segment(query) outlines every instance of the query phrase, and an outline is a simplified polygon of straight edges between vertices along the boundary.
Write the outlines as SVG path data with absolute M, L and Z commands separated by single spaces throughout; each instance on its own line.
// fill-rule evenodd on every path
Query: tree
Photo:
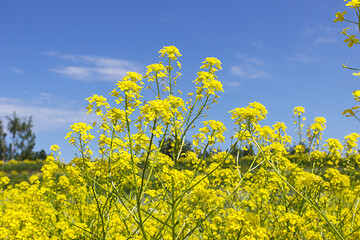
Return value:
M 303 146 L 304 152 L 304 153 L 308 153 L 310 152 L 310 148 L 307 146 L 306 145 L 304 142 L 299 142 L 298 144 L 294 144 L 294 145 L 290 147 L 288 151 L 290 155 L 296 154 L 296 152 L 295 147 L 301 145 Z
M 5 160 L 6 158 L 7 153 L 6 140 L 6 135 L 2 121 L 0 119 L 0 159 Z
M 37 160 L 35 159 L 45 160 L 47 156 L 47 152 L 46 154 L 45 150 L 41 149 L 43 150 L 37 151 L 39 152 L 34 152 L 32 155 L 33 158 L 31 159 Z
M 240 156 L 238 157 L 251 156 L 255 156 L 255 150 L 253 144 L 248 144 L 250 145 L 246 146 L 246 149 L 241 149 L 237 146 L 232 148 L 233 150 L 229 153 L 235 157 Z
M 167 155 L 172 158 L 173 157 L 173 153 L 174 149 L 173 150 L 174 143 L 174 139 L 172 138 L 166 138 L 161 146 L 161 141 L 159 141 L 159 146 L 161 147 L 160 152 Z M 184 144 L 182 147 L 181 153 L 185 153 L 189 151 L 192 151 L 192 145 L 190 141 L 186 140 L 185 140 Z
M 218 152 L 221 152 L 221 148 L 216 148 L 213 146 L 211 147 L 210 147 L 204 152 L 197 157 L 206 159 L 211 157 Z
M 33 159 L 33 149 L 35 145 L 35 135 L 32 131 L 33 124 L 32 123 L 32 117 L 21 119 L 17 116 L 15 111 L 12 116 L 7 116 L 8 124 L 8 130 L 10 134 L 12 141 L 9 146 L 8 151 L 8 155 L 10 159 L 22 160 L 27 159 Z

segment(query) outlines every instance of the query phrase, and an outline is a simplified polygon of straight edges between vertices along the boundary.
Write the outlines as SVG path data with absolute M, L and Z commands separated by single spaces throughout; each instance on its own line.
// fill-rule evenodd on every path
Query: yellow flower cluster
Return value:
M 299 107 L 295 107 L 293 111 L 294 111 L 294 115 L 300 116 L 301 115 L 305 113 L 305 111 L 304 107 L 298 106 Z
M 352 93 L 356 101 L 360 102 L 360 90 L 354 90 L 356 91 L 352 91 L 354 92 Z
M 199 129 L 199 133 L 192 137 L 194 138 L 193 144 L 196 150 L 196 152 L 198 152 L 202 149 L 203 145 L 210 146 L 211 146 L 218 142 L 225 142 L 224 132 L 227 131 L 227 130 L 222 122 L 215 120 L 211 120 L 207 121 L 203 122 L 204 127 Z
M 307 136 L 310 140 L 311 138 L 311 142 L 315 141 L 314 145 L 314 149 L 316 144 L 318 148 L 320 143 L 320 142 L 322 139 L 323 131 L 324 131 L 326 127 L 325 122 L 326 124 L 326 119 L 323 117 L 316 117 L 313 124 L 311 124 L 307 130 Z
M 175 46 L 166 46 L 162 48 L 159 52 L 161 54 L 160 57 L 167 57 L 171 59 L 171 60 L 175 60 L 178 58 L 176 57 L 182 56 L 179 51 Z
M 266 114 L 268 113 L 265 107 L 261 104 L 257 102 L 252 102 L 245 108 L 237 108 L 229 112 L 233 115 L 231 117 L 234 121 L 235 119 L 235 124 L 239 125 L 240 124 L 249 122 L 253 122 L 255 123 L 262 120 L 266 118 Z
M 347 30 L 351 28 L 348 27 L 346 28 L 342 30 L 344 31 L 340 32 L 348 38 L 343 41 L 346 43 L 348 43 L 348 47 L 352 47 L 355 45 L 353 44 L 358 44 L 360 43 L 359 40 L 356 36 L 357 35 L 348 35 Z M 345 21 L 350 23 L 358 25 L 357 27 L 360 26 L 360 23 L 357 19 L 357 22 L 345 19 L 344 15 L 348 12 L 346 11 L 341 12 L 337 12 L 335 15 L 336 19 L 335 17 L 334 22 L 341 22 Z M 344 4 L 351 9 L 354 9 L 358 17 L 359 15 L 360 5 L 360 1 L 358 0 L 343 0 L 348 3 Z M 345 68 L 348 68 L 346 65 Z M 353 69 L 351 70 L 355 70 L 357 69 Z
M 175 94 L 175 81 L 180 74 L 173 74 L 173 64 L 181 54 L 175 46 L 167 46 L 159 51 L 161 57 L 167 58 L 167 63 L 156 63 L 147 67 L 148 84 L 154 84 L 155 88 L 144 88 L 143 75 L 129 72 L 109 94 L 115 98 L 116 107 L 111 107 L 106 97 L 95 95 L 89 98 L 88 113 L 93 111 L 100 116 L 100 121 L 92 126 L 85 123 L 74 123 L 65 138 L 79 151 L 68 165 L 59 161 L 60 149 L 56 144 L 51 146 L 52 153 L 46 159 L 39 175 L 30 176 L 28 180 L 14 185 L 4 172 L 0 176 L 0 239 L 146 239 L 150 240 L 171 239 L 212 239 L 216 240 L 229 239 L 360 239 L 360 214 L 358 205 L 360 190 L 360 155 L 357 149 L 359 134 L 353 133 L 346 136 L 343 143 L 336 139 L 327 139 L 323 145 L 321 138 L 327 120 L 319 116 L 309 128 L 307 142 L 302 137 L 305 108 L 294 107 L 294 116 L 300 140 L 294 150 L 296 154 L 289 155 L 292 139 L 286 132 L 287 128 L 283 122 L 277 122 L 270 126 L 259 124 L 268 113 L 264 105 L 254 102 L 244 107 L 235 108 L 229 112 L 236 128 L 231 138 L 231 149 L 222 152 L 218 147 L 217 143 L 224 143 L 227 129 L 222 122 L 215 120 L 204 120 L 198 129 L 198 120 L 206 116 L 206 111 L 215 100 L 222 86 L 215 74 L 221 67 L 221 62 L 215 58 L 206 58 L 195 80 L 196 98 L 184 100 L 180 94 Z M 90 133 L 94 128 L 99 129 L 97 139 L 100 156 L 94 159 L 89 144 L 96 137 Z M 185 141 L 187 135 L 196 130 L 190 148 Z M 148 89 L 144 96 L 155 96 L 149 101 L 140 94 Z M 171 144 L 165 145 L 166 139 L 172 139 Z M 242 156 L 250 152 L 253 156 Z
M 360 6 L 360 0 L 344 0 L 347 1 L 346 6 L 350 7 L 351 8 L 359 8 Z
M 73 131 L 71 131 L 66 135 L 65 139 L 70 139 L 68 140 L 70 144 L 75 145 L 76 143 L 76 137 L 77 137 L 86 144 L 90 142 L 90 141 L 96 137 L 89 133 L 90 130 L 94 128 L 93 127 L 85 123 L 81 122 L 77 123 L 75 123 L 69 128 Z

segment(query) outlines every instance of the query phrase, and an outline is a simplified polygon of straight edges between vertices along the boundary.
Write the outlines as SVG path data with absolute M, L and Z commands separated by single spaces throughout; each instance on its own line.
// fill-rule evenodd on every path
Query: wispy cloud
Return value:
M 261 59 L 256 57 L 249 57 L 248 55 L 244 54 L 237 54 L 237 57 L 242 60 L 243 63 L 246 63 L 259 66 L 263 66 L 264 64 L 264 60 Z
M 13 98 L 8 98 L 0 97 L 0 116 L 3 117 L 8 116 L 15 112 L 21 117 L 33 117 L 34 131 L 37 132 L 53 130 L 66 128 L 75 122 L 83 121 L 84 122 L 91 123 L 95 119 L 95 115 L 87 115 L 86 110 L 82 109 L 70 109 L 55 107 L 49 107 L 37 105 L 30 101 L 26 101 L 21 99 Z
M 175 21 L 179 20 L 179 16 L 175 14 L 172 14 L 164 16 L 160 19 L 163 21 L 167 23 L 171 23 Z
M 231 71 L 234 75 L 239 77 L 252 79 L 263 78 L 269 78 L 271 75 L 264 70 L 259 69 L 247 64 L 240 66 L 233 66 L 231 67 Z
M 316 62 L 321 61 L 321 58 L 320 57 L 316 57 L 311 55 L 308 55 L 304 53 L 297 53 L 299 54 L 295 54 L 292 58 L 291 56 L 290 60 L 300 62 Z
M 17 74 L 21 74 L 23 71 L 21 69 L 14 67 L 10 67 L 10 71 L 13 73 Z
M 117 81 L 127 74 L 125 73 L 131 71 L 139 72 L 141 67 L 137 63 L 125 60 L 111 58 L 96 56 L 77 55 L 71 54 L 62 54 L 55 51 L 50 51 L 43 53 L 44 55 L 56 57 L 68 62 L 70 63 L 64 66 L 49 69 L 49 71 L 57 73 L 73 79 L 92 81 L 96 80 L 105 81 Z
M 241 86 L 241 83 L 238 81 L 229 81 L 223 80 L 222 83 L 226 86 L 233 88 L 236 88 Z
M 239 54 L 238 57 L 241 61 L 240 64 L 235 65 L 231 66 L 231 73 L 236 76 L 244 78 L 252 79 L 263 78 L 267 78 L 271 77 L 271 74 L 270 74 L 266 71 L 264 66 L 265 62 L 261 59 L 254 57 L 247 57 L 249 56 L 243 54 Z
M 329 27 L 319 26 L 314 26 L 316 27 L 309 28 L 305 30 L 305 34 L 313 39 L 315 39 L 315 44 L 329 44 L 336 43 L 338 42 L 338 38 L 339 32 L 337 29 Z
M 264 47 L 264 44 L 260 42 L 254 41 L 252 41 L 251 44 L 252 46 L 260 48 Z
M 94 73 L 91 73 L 92 69 L 90 68 L 82 67 L 66 66 L 68 67 L 63 67 L 56 69 L 49 69 L 49 71 L 61 74 L 66 76 L 70 78 L 78 79 L 83 80 L 88 80 L 92 78 Z
M 326 43 L 336 43 L 339 41 L 334 37 L 325 37 L 322 36 L 318 37 L 315 41 L 315 43 L 319 44 Z

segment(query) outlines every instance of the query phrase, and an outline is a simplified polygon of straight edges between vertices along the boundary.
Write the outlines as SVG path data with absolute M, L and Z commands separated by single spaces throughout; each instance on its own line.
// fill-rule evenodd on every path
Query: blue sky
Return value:
M 342 116 L 341 111 L 357 104 L 350 93 L 359 87 L 360 79 L 352 76 L 350 71 L 341 67 L 346 61 L 350 66 L 359 67 L 359 49 L 347 47 L 340 32 L 349 24 L 332 22 L 336 12 L 346 10 L 342 0 L 297 1 L 293 0 L 220 1 L 44 1 L 2 1 L 0 11 L 0 115 L 1 119 L 15 111 L 21 116 L 33 116 L 37 141 L 36 150 L 44 149 L 48 151 L 51 144 L 58 144 L 61 148 L 64 160 L 68 161 L 74 156 L 75 150 L 64 138 L 71 123 L 91 120 L 95 117 L 84 114 L 87 103 L 84 99 L 94 94 L 108 95 L 116 82 L 128 71 L 144 72 L 146 65 L 160 61 L 157 53 L 163 46 L 174 45 L 181 50 L 182 75 L 178 87 L 185 93 L 194 88 L 193 81 L 205 57 L 216 57 L 222 61 L 223 69 L 218 75 L 225 88 L 218 105 L 213 107 L 209 113 L 209 118 L 223 120 L 231 135 L 233 127 L 228 111 L 234 108 L 246 106 L 250 102 L 257 101 L 265 105 L 269 111 L 268 118 L 263 124 L 273 124 L 278 121 L 285 122 L 293 139 L 297 140 L 294 130 L 292 111 L 295 106 L 304 106 L 306 110 L 307 124 L 311 124 L 315 117 L 322 116 L 328 120 L 324 138 L 341 138 L 352 132 L 359 132 L 359 124 L 355 119 Z

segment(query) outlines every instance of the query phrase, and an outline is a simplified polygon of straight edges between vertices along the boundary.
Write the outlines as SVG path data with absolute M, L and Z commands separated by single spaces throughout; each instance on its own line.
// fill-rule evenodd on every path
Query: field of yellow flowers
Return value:
M 358 133 L 346 135 L 343 140 L 321 139 L 327 123 L 324 117 L 316 117 L 308 129 L 304 129 L 305 109 L 300 106 L 294 108 L 294 117 L 300 144 L 295 147 L 296 158 L 289 158 L 288 150 L 293 140 L 287 133 L 285 124 L 280 122 L 270 126 L 262 125 L 261 121 L 266 118 L 267 110 L 261 103 L 253 102 L 247 106 L 233 109 L 230 113 L 236 130 L 231 138 L 231 149 L 216 152 L 210 157 L 205 157 L 209 149 L 216 149 L 216 144 L 225 142 L 224 134 L 227 130 L 222 122 L 215 120 L 206 120 L 206 112 L 219 98 L 218 93 L 224 90 L 215 73 L 221 69 L 221 62 L 215 58 L 205 58 L 195 80 L 195 91 L 184 96 L 175 88 L 180 76 L 179 50 L 173 46 L 166 46 L 159 51 L 161 62 L 147 66 L 145 75 L 129 71 L 110 93 L 114 104 L 104 97 L 97 95 L 88 98 L 88 113 L 96 113 L 102 121 L 90 125 L 79 122 L 72 125 L 66 139 L 79 151 L 69 164 L 59 163 L 60 150 L 57 145 L 51 146 L 52 153 L 41 168 L 42 175 L 34 174 L 26 181 L 13 185 L 7 176 L 0 177 L 0 239 L 147 239 L 151 240 L 172 239 L 360 239 L 360 156 L 358 150 Z M 242 158 L 230 154 L 235 149 L 244 149 L 250 145 L 255 146 L 255 155 L 247 166 L 241 163 Z M 194 151 L 182 151 L 187 136 L 198 125 L 202 125 L 191 138 Z M 160 150 L 168 137 L 174 138 L 169 155 L 162 154 Z M 89 145 L 90 141 L 97 141 L 100 157 L 95 159 Z M 360 1 L 352 0 L 345 3 L 359 15 Z M 349 36 L 345 41 L 353 46 L 359 42 L 355 36 Z M 338 12 L 335 21 L 344 21 L 344 13 Z M 354 117 L 355 107 L 344 112 Z M 153 96 L 152 100 L 144 99 L 143 94 Z M 359 100 L 355 90 L 354 97 Z

